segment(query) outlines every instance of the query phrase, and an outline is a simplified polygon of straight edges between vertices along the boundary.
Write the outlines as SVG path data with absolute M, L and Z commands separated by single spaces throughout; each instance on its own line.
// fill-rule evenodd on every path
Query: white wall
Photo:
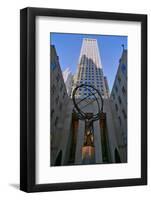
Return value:
M 0 35 L 0 137 L 1 135 L 0 143 L 0 199 L 33 200 L 33 199 L 37 200 L 42 199 L 42 200 L 53 199 L 78 199 L 76 198 L 90 199 L 94 198 L 99 199 L 122 199 L 124 200 L 137 198 L 146 200 L 151 198 L 151 186 L 128 187 L 104 189 L 99 189 L 76 191 L 55 192 L 47 193 L 27 194 L 18 190 L 19 178 L 19 9 L 29 6 L 56 8 L 79 9 L 120 12 L 143 13 L 149 14 L 148 18 L 149 24 L 149 36 L 151 33 L 151 29 L 150 20 L 151 16 L 150 12 L 151 8 L 150 0 L 137 1 L 127 0 L 124 1 L 118 0 L 111 1 L 107 0 L 103 1 L 99 0 L 84 0 L 86 1 L 77 0 L 73 1 L 69 0 L 42 0 L 44 1 L 24 0 L 7 0 L 1 1 L 0 8 L 0 20 L 1 24 Z M 149 169 L 149 185 L 151 182 L 151 173 Z M 149 154 L 149 168 L 150 170 L 151 165 L 150 153 Z M 149 91 L 149 101 L 151 101 L 151 94 Z M 150 37 L 147 44 L 151 44 Z M 149 135 L 148 141 L 151 141 L 151 136 Z M 148 65 L 150 65 L 151 63 L 150 57 Z M 149 122 L 151 118 L 151 111 L 149 117 Z M 148 74 L 151 74 L 150 68 Z M 148 148 L 151 153 L 151 147 Z M 148 84 L 151 84 L 150 79 Z M 149 51 L 151 46 L 149 45 Z M 151 127 L 149 127 L 149 133 Z

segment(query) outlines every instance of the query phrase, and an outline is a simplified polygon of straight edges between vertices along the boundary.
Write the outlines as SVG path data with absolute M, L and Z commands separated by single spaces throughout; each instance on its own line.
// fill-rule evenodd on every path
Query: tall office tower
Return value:
M 72 84 L 73 80 L 73 76 L 69 67 L 67 68 L 63 71 L 63 76 L 67 91 L 69 97 L 71 94 Z
M 104 76 L 104 80 L 106 89 L 106 92 L 109 99 L 110 96 L 110 92 L 107 78 L 108 77 Z
M 108 98 L 108 95 L 106 89 L 103 72 L 101 60 L 99 52 L 98 44 L 96 39 L 88 38 L 84 38 L 83 41 L 79 58 L 78 66 L 76 74 L 74 78 L 74 82 L 73 89 L 78 85 L 82 84 L 86 84 L 91 85 L 98 89 L 100 91 L 103 98 Z M 82 98 L 90 95 L 90 91 L 85 88 L 86 89 L 81 89 L 76 96 L 76 98 Z

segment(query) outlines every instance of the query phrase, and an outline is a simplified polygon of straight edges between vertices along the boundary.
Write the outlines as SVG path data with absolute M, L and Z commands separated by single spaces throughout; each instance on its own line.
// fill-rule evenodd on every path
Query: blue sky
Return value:
M 73 74 L 75 74 L 77 67 L 81 47 L 83 38 L 87 37 L 88 38 L 92 38 L 97 39 L 101 58 L 104 75 L 107 76 L 109 87 L 111 92 L 118 66 L 120 57 L 121 57 L 122 51 L 122 46 L 120 45 L 124 44 L 124 45 L 127 50 L 127 37 L 125 36 L 120 36 L 104 35 L 76 34 L 56 33 L 51 33 L 50 36 L 50 43 L 54 45 L 55 45 L 56 50 L 59 57 L 59 60 L 62 71 L 64 71 L 69 66 Z

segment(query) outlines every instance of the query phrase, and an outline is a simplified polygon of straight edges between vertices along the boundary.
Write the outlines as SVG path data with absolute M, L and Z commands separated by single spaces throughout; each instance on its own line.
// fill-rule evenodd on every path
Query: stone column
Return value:
M 63 165 L 66 165 L 68 161 L 70 152 L 70 147 L 72 132 L 71 133 L 72 129 L 71 131 L 72 121 L 72 112 L 73 106 L 71 102 L 69 100 L 68 105 L 68 107 L 63 111 L 67 114 L 64 115 L 64 122 L 63 120 L 64 125 L 62 130 L 61 130 L 63 133 L 63 138 L 62 136 L 61 141 L 62 143 L 61 148 L 63 151 L 63 157 L 62 155 L 63 159 L 62 157 L 63 163 L 62 161 Z
M 75 164 L 82 164 L 82 148 L 84 140 L 85 123 L 85 121 L 79 120 L 79 124 L 78 128 L 77 139 L 76 149 L 75 160 Z
M 102 157 L 102 151 L 101 142 L 101 138 L 100 134 L 101 136 L 99 121 L 98 119 L 97 121 L 93 122 L 94 134 L 94 139 L 95 153 L 95 159 L 96 163 L 101 163 L 103 162 Z
M 107 101 L 106 106 L 106 122 L 108 137 L 109 146 L 111 159 L 111 162 L 115 162 L 114 153 L 114 151 L 117 146 L 116 136 L 115 127 L 114 122 L 113 124 L 114 120 L 113 122 L 114 119 L 111 111 L 110 105 Z

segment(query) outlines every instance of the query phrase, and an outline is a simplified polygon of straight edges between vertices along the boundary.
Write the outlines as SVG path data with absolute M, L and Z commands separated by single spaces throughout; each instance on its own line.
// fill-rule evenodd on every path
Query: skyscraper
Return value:
M 104 78 L 102 65 L 99 51 L 98 44 L 96 39 L 88 38 L 84 38 L 83 41 L 79 58 L 77 71 L 74 78 L 74 82 L 73 89 L 78 85 L 82 84 L 86 84 L 91 85 L 98 89 L 100 91 L 103 98 L 108 98 L 108 93 L 106 90 L 106 88 Z M 89 91 L 86 89 L 84 89 L 80 91 L 79 92 L 76 97 L 78 98 L 82 98 L 90 95 Z
M 108 81 L 106 76 L 104 76 L 104 80 L 106 89 L 106 92 L 109 99 L 110 96 L 110 92 L 108 84 Z
M 73 77 L 73 76 L 69 67 L 67 68 L 63 71 L 63 76 L 67 91 L 67 92 L 70 97 L 72 87 Z

